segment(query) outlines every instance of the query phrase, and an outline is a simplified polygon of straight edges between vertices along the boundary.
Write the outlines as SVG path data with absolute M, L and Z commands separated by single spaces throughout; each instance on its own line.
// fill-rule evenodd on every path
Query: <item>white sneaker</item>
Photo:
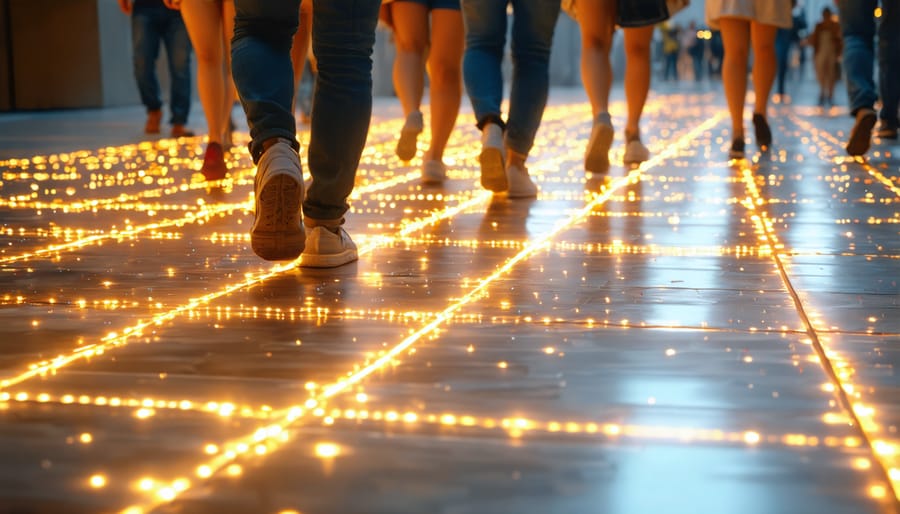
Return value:
M 414 111 L 408 115 L 402 128 L 396 149 L 396 154 L 402 161 L 408 161 L 415 157 L 417 150 L 417 137 L 424 129 L 424 122 L 422 113 L 419 111 Z
M 302 171 L 299 156 L 287 139 L 280 139 L 264 152 L 258 163 L 255 179 L 255 218 L 251 231 L 251 247 L 259 257 L 271 261 L 296 259 L 304 249 L 305 235 L 302 222 L 301 205 L 304 193 Z
M 527 168 L 523 166 L 511 165 L 506 169 L 506 174 L 508 178 L 509 186 L 507 193 L 508 198 L 532 198 L 537 196 L 538 188 L 529 175 Z
M 306 241 L 306 246 L 299 265 L 303 267 L 320 268 L 331 268 L 340 266 L 358 260 L 357 248 L 347 232 L 339 226 L 337 234 L 323 226 L 316 226 L 311 229 Z
M 482 130 L 482 150 L 479 158 L 481 167 L 481 183 L 484 188 L 494 192 L 506 191 L 509 186 L 505 167 L 503 133 L 502 129 L 499 125 L 492 123 L 487 123 Z
M 634 165 L 642 163 L 650 158 L 650 152 L 642 142 L 638 139 L 634 139 L 626 143 L 625 151 L 623 160 L 626 165 Z
M 614 131 L 609 113 L 600 113 L 594 121 L 591 134 L 585 155 L 585 170 L 590 172 L 599 173 L 604 173 L 608 172 L 610 166 L 608 154 L 614 137 Z
M 423 181 L 427 184 L 439 184 L 446 180 L 446 167 L 442 161 L 438 160 L 428 160 L 423 164 L 422 173 Z

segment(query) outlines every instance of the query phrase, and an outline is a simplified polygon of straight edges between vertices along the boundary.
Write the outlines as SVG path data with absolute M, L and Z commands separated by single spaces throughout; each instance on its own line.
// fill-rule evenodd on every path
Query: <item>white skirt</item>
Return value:
M 706 0 L 706 22 L 713 29 L 719 29 L 719 19 L 724 17 L 743 18 L 763 24 L 776 26 L 782 28 L 792 28 L 792 9 L 790 0 Z

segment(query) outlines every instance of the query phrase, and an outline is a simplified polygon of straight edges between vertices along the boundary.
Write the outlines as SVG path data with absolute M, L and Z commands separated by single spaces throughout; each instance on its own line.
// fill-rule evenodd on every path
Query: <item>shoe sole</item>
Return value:
M 415 156 L 417 152 L 417 138 L 419 134 L 418 132 L 406 131 L 401 131 L 400 137 L 397 144 L 396 150 L 396 154 L 401 160 L 406 161 L 412 160 Z
M 871 134 L 877 119 L 875 112 L 870 112 L 858 120 L 851 130 L 850 136 L 846 148 L 847 153 L 852 156 L 860 156 L 865 154 L 870 147 L 871 141 Z
M 608 154 L 614 137 L 614 131 L 612 126 L 602 125 L 597 128 L 596 141 L 592 140 L 585 158 L 585 170 L 594 173 L 605 173 L 609 171 L 610 165 Z
M 481 169 L 481 185 L 486 189 L 495 192 L 500 192 L 507 191 L 509 185 L 506 173 L 501 150 L 497 148 L 489 147 L 483 149 L 479 157 Z
M 261 258 L 270 261 L 293 260 L 299 257 L 305 248 L 305 231 L 299 219 L 303 190 L 303 185 L 290 175 L 278 175 L 270 179 L 263 185 L 256 201 L 257 211 L 257 221 L 266 217 L 261 215 L 263 210 L 274 209 L 273 222 L 268 226 L 254 223 L 251 233 L 251 246 L 255 254 Z
M 335 268 L 358 260 L 358 252 L 355 250 L 347 250 L 337 254 L 318 255 L 308 254 L 304 254 L 301 259 L 299 266 L 307 268 Z

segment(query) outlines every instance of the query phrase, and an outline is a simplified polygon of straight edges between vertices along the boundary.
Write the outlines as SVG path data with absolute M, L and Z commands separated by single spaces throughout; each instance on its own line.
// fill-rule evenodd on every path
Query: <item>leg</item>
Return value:
M 505 126 L 501 114 L 501 104 L 503 96 L 503 81 L 501 71 L 507 28 L 507 0 L 461 0 L 461 7 L 465 29 L 466 45 L 463 61 L 463 73 L 465 86 L 473 108 L 478 127 L 482 132 L 482 147 L 479 159 L 481 170 L 481 183 L 484 188 L 496 192 L 508 190 L 508 183 L 505 170 L 503 133 Z
M 513 0 L 514 16 L 511 49 L 512 53 L 513 71 L 510 99 L 509 127 L 507 132 L 506 141 L 511 159 L 510 165 L 515 165 L 520 157 L 523 163 L 531 148 L 543 114 L 547 99 L 549 86 L 549 60 L 553 34 L 560 9 L 560 2 L 553 0 Z
M 872 14 L 877 4 L 877 0 L 838 0 L 837 4 L 840 12 L 839 18 L 844 38 L 844 54 L 843 62 L 845 67 L 849 101 L 850 113 L 854 116 L 861 108 L 872 108 L 877 98 L 876 90 L 873 78 L 874 64 L 874 51 L 875 21 Z
M 184 24 L 180 14 L 176 11 L 171 11 L 168 16 L 167 29 L 165 35 L 165 40 L 171 83 L 170 97 L 172 117 L 170 123 L 175 126 L 182 126 L 186 124 L 191 104 L 191 77 L 190 64 L 192 47 Z
M 232 121 L 231 119 L 232 111 L 237 95 L 231 71 L 231 46 L 234 34 L 234 29 L 235 9 L 234 0 L 223 0 L 222 5 L 222 36 L 224 47 L 224 65 L 225 69 L 224 84 L 224 92 L 222 112 L 224 118 L 221 126 L 219 129 L 223 140 L 227 148 L 232 147 Z
M 594 118 L 601 113 L 607 113 L 609 97 L 612 81 L 612 70 L 609 57 L 612 46 L 616 13 L 616 0 L 582 0 L 578 5 L 578 16 L 581 32 L 582 50 L 580 63 L 583 83 L 591 104 Z
M 396 150 L 398 157 L 405 161 L 411 160 L 417 152 L 417 138 L 424 128 L 422 114 L 420 110 L 424 87 L 425 57 L 429 36 L 428 6 L 419 3 L 400 0 L 389 4 L 394 25 L 394 36 L 397 52 L 393 67 L 393 83 L 402 106 L 406 121 L 401 131 Z
M 309 51 L 312 16 L 312 11 L 311 0 L 302 0 L 300 7 L 299 22 L 298 29 L 294 35 L 291 50 L 291 58 L 294 75 L 294 84 L 295 98 L 301 81 L 306 63 L 307 55 Z M 292 104 L 296 105 L 296 97 Z
M 366 139 L 372 108 L 372 54 L 380 0 L 329 0 L 313 2 L 312 46 L 318 65 L 318 71 L 309 146 L 309 164 L 312 180 L 303 208 L 308 222 L 312 220 L 321 224 L 339 226 L 348 207 L 347 199 L 353 188 L 357 168 Z
M 431 127 L 431 143 L 426 155 L 426 160 L 434 160 L 441 161 L 446 144 L 455 126 L 461 99 L 461 67 L 464 44 L 462 16 L 460 10 L 448 9 L 434 9 L 432 13 L 432 24 L 431 47 L 428 59 L 428 69 L 430 81 Z
M 732 139 L 743 141 L 744 133 L 743 112 L 747 86 L 747 71 L 750 30 L 750 23 L 746 20 L 734 18 L 721 18 L 720 25 L 724 48 L 723 79 L 724 90 L 732 123 Z
M 753 112 L 765 116 L 772 86 L 775 78 L 777 61 L 774 44 L 777 28 L 770 25 L 765 25 L 753 22 L 750 27 L 750 31 L 754 56 L 754 62 L 752 76 L 755 94 L 755 104 Z
M 608 109 L 610 91 L 613 78 L 610 57 L 614 33 L 614 21 L 616 17 L 616 0 L 587 0 L 578 3 L 578 18 L 581 30 L 582 47 L 581 62 L 582 81 L 592 107 L 592 131 L 586 148 L 584 166 L 587 171 L 604 174 L 609 168 L 608 153 L 614 137 L 614 131 Z
M 654 31 L 654 26 L 624 29 L 624 41 L 626 57 L 625 76 L 625 94 L 628 107 L 628 114 L 626 126 L 626 133 L 638 134 L 640 120 L 650 87 L 651 75 L 651 43 Z
M 894 128 L 898 127 L 898 107 L 900 103 L 900 0 L 882 0 L 882 15 L 878 29 L 879 90 L 882 101 L 882 108 L 880 114 L 880 118 L 883 124 Z
M 181 12 L 197 57 L 198 65 L 197 77 L 199 95 L 207 121 L 209 143 L 221 144 L 223 140 L 223 128 L 227 123 L 227 115 L 223 110 L 226 100 L 226 83 L 223 71 L 224 60 L 221 34 L 223 33 L 220 5 L 216 2 L 209 2 L 205 0 L 183 0 Z
M 483 128 L 488 119 L 497 124 L 503 125 L 500 111 L 503 94 L 503 81 L 501 73 L 501 65 L 503 58 L 507 28 L 506 0 L 460 0 L 465 28 L 466 44 L 463 62 L 463 72 L 465 87 L 471 102 L 479 128 Z
M 155 68 L 159 50 L 160 35 L 157 31 L 153 13 L 142 10 L 133 12 L 132 19 L 132 36 L 134 73 L 141 99 L 148 112 L 160 110 L 162 105 Z M 158 121 L 156 130 L 158 133 Z

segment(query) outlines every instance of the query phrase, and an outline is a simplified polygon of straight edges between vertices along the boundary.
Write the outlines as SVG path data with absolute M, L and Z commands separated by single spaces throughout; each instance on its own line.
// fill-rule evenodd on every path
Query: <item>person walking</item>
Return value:
M 466 45 L 463 61 L 464 83 L 475 113 L 476 123 L 482 134 L 482 146 L 480 156 L 482 186 L 496 193 L 506 192 L 509 198 L 528 198 L 536 196 L 538 189 L 530 177 L 525 163 L 533 145 L 547 101 L 549 86 L 549 59 L 552 40 L 561 2 L 549 0 L 462 0 L 461 4 L 466 35 Z M 502 116 L 503 80 L 501 71 L 507 32 L 507 7 L 512 6 L 511 52 L 513 64 L 508 116 L 505 122 Z
M 721 31 L 724 47 L 724 59 L 722 75 L 724 90 L 732 124 L 732 141 L 729 156 L 734 159 L 744 158 L 745 150 L 743 113 L 747 86 L 747 75 L 749 52 L 752 43 L 754 57 L 752 75 L 755 97 L 752 120 L 757 144 L 761 149 L 768 149 L 772 143 L 772 135 L 766 114 L 771 90 L 776 72 L 776 58 L 774 44 L 778 27 L 787 28 L 792 27 L 791 4 L 783 0 L 706 0 L 706 17 L 708 26 Z
M 168 8 L 162 0 L 118 0 L 120 8 L 125 14 L 131 16 L 132 32 L 132 52 L 134 73 L 142 103 L 146 107 L 147 115 L 144 132 L 148 134 L 157 134 L 161 132 L 162 103 L 156 69 L 157 60 L 161 43 L 165 46 L 170 82 L 170 120 L 172 137 L 194 136 L 186 127 L 191 105 L 191 81 L 190 62 L 192 47 L 181 14 Z
M 579 22 L 582 40 L 581 73 L 584 86 L 592 107 L 593 123 L 591 134 L 585 153 L 585 170 L 594 173 L 606 173 L 610 168 L 608 155 L 614 136 L 614 130 L 609 112 L 609 99 L 613 77 L 610 58 L 617 16 L 618 0 L 578 0 L 566 5 L 566 10 Z M 625 73 L 625 92 L 628 114 L 624 133 L 625 139 L 624 161 L 626 165 L 634 165 L 645 161 L 650 157 L 649 150 L 641 143 L 639 123 L 649 91 L 651 79 L 650 48 L 656 20 L 651 20 L 644 26 L 623 28 L 626 60 Z
M 840 25 L 835 19 L 830 8 L 826 7 L 822 13 L 822 21 L 816 25 L 812 34 L 807 38 L 806 43 L 813 47 L 815 69 L 820 88 L 818 106 L 833 106 L 834 102 L 833 97 L 835 85 L 838 78 L 838 63 L 843 47 Z
M 898 104 L 900 100 L 900 0 L 838 0 L 838 7 L 843 38 L 843 64 L 845 69 L 850 111 L 855 120 L 845 148 L 848 154 L 854 156 L 864 155 L 870 148 L 872 131 L 879 117 L 881 121 L 877 135 L 883 139 L 896 139 L 898 127 Z M 878 39 L 878 89 L 873 79 L 873 68 L 875 59 L 874 40 L 877 31 Z M 882 105 L 880 113 L 876 114 L 874 106 L 880 95 Z M 880 3 L 881 16 L 877 24 L 873 14 Z
M 405 120 L 398 139 L 396 154 L 403 161 L 410 161 L 417 153 L 417 139 L 425 126 L 421 106 L 426 68 L 429 76 L 431 141 L 423 156 L 422 177 L 425 183 L 440 183 L 446 179 L 446 167 L 443 161 L 444 149 L 456 123 L 462 94 L 461 69 L 464 44 L 463 23 L 459 0 L 397 0 L 385 2 L 386 17 L 393 32 L 397 53 L 393 66 L 393 82 L 404 112 Z
M 250 154 L 257 167 L 255 182 L 255 219 L 250 231 L 252 251 L 265 260 L 291 260 L 301 256 L 299 266 L 318 268 L 336 267 L 358 260 L 357 248 L 342 226 L 349 206 L 347 200 L 353 188 L 357 168 L 367 136 L 372 109 L 372 55 L 380 0 L 318 0 L 313 2 L 312 48 L 318 63 L 307 163 L 313 180 L 305 192 L 293 110 L 294 80 L 291 56 L 292 38 L 298 27 L 299 0 L 235 0 L 236 17 L 232 53 L 232 71 L 236 87 L 250 127 Z
M 203 164 L 200 171 L 207 180 L 223 179 L 227 173 L 227 166 L 225 160 L 225 151 L 231 147 L 231 112 L 235 99 L 234 87 L 230 77 L 229 49 L 233 32 L 234 16 L 234 0 L 164 0 L 168 7 L 180 10 L 198 60 L 197 76 L 199 97 L 203 108 L 208 127 L 207 146 L 205 151 Z

